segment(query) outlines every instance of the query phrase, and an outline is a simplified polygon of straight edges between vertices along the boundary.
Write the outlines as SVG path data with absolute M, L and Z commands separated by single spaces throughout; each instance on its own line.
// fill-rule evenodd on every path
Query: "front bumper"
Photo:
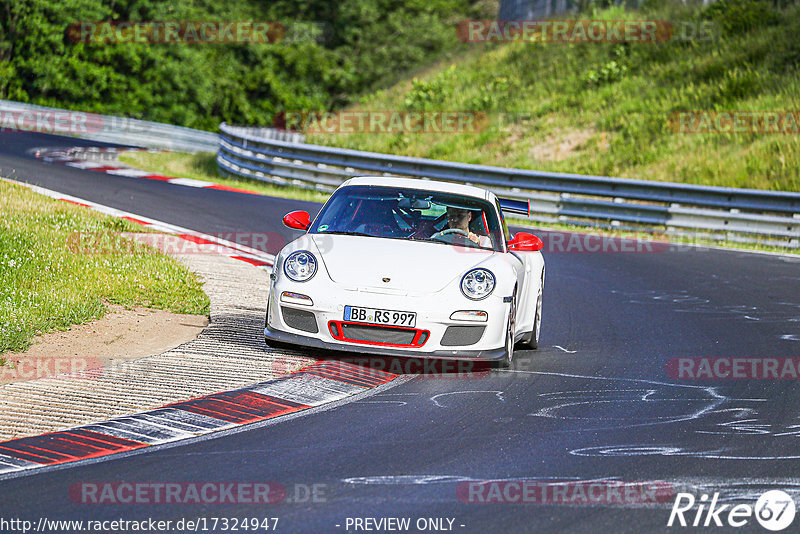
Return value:
M 479 301 L 472 301 L 463 296 L 458 288 L 451 288 L 432 294 L 413 295 L 371 291 L 363 288 L 344 288 L 328 281 L 315 283 L 293 283 L 284 278 L 277 281 L 272 281 L 264 333 L 266 340 L 313 348 L 380 355 L 458 360 L 499 360 L 504 358 L 506 327 L 510 306 L 499 292 Z M 417 312 L 416 326 L 404 341 L 388 342 L 358 341 L 343 335 L 342 325 L 348 323 L 343 316 L 345 305 L 392 310 Z M 454 311 L 475 310 L 487 312 L 487 321 L 471 321 L 450 319 Z M 482 333 L 461 344 L 451 327 L 482 327 Z M 283 291 L 308 296 L 314 302 L 306 305 L 280 300 Z M 293 315 L 295 320 L 286 320 Z M 395 332 L 398 336 L 403 337 L 402 333 Z
M 330 343 L 314 337 L 274 330 L 267 327 L 264 330 L 265 339 L 283 343 L 325 350 L 332 350 L 359 353 L 367 353 L 379 356 L 430 358 L 460 360 L 466 359 L 485 360 L 501 360 L 505 354 L 504 347 L 490 350 L 437 350 L 429 352 L 417 350 L 409 350 L 363 345 L 353 345 L 345 343 Z

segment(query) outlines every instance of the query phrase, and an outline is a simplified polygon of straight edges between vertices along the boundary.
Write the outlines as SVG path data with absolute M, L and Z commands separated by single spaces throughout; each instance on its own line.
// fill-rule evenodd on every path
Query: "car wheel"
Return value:
M 540 284 L 540 287 L 537 299 L 536 306 L 534 323 L 532 331 L 527 334 L 524 340 L 521 341 L 517 344 L 524 349 L 538 349 L 539 343 L 539 338 L 541 323 L 541 316 L 543 296 L 542 295 L 542 288 Z
M 513 360 L 514 354 L 514 332 L 516 308 L 516 294 L 512 298 L 511 305 L 506 333 L 505 348 L 505 353 L 503 358 L 498 363 L 498 367 L 504 368 L 510 366 Z

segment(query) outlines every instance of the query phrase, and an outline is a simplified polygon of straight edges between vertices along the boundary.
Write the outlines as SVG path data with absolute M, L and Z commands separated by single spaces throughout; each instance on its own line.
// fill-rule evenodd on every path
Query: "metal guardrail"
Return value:
M 369 173 L 434 179 L 479 185 L 507 197 L 531 201 L 531 219 L 543 222 L 558 222 L 581 225 L 656 230 L 679 234 L 703 232 L 703 236 L 800 248 L 800 193 L 694 185 L 515 169 L 391 155 L 262 138 L 244 129 L 222 123 L 217 161 L 221 170 L 230 174 L 274 183 L 330 192 L 348 178 Z
M 219 141 L 218 134 L 210 132 L 166 124 L 123 117 L 103 115 L 41 106 L 11 101 L 0 100 L 0 126 L 61 135 L 68 135 L 97 141 L 157 149 L 163 149 L 187 152 L 216 152 Z
M 226 126 L 231 130 L 235 131 L 239 134 L 243 134 L 251 137 L 281 141 L 292 143 L 305 143 L 305 135 L 295 132 L 266 127 L 254 127 Z
M 96 114 L 35 105 L 12 101 L 0 100 L 0 128 L 6 127 L 38 132 L 72 136 L 97 141 L 156 149 L 164 149 L 185 152 L 216 152 L 220 139 L 217 133 L 166 124 L 123 117 Z M 250 128 L 237 128 L 242 133 L 257 137 L 295 143 L 304 143 L 305 135 L 271 128 L 256 127 Z

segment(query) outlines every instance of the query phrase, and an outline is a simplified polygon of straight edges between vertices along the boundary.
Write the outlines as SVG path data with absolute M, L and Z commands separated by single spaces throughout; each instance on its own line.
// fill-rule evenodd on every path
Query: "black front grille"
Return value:
M 342 326 L 344 337 L 354 340 L 373 342 L 388 343 L 403 345 L 411 345 L 416 334 L 416 330 L 411 330 L 389 327 L 348 324 L 344 323 Z
M 478 342 L 481 338 L 486 326 L 449 326 L 446 330 L 440 342 L 442 346 L 465 346 L 472 345 Z
M 282 306 L 281 309 L 284 322 L 289 326 L 293 328 L 312 333 L 318 333 L 319 330 L 315 316 L 312 312 Z

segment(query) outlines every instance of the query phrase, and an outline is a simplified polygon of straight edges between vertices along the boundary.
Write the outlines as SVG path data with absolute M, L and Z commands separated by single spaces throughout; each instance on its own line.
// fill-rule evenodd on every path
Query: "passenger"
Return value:
M 393 237 L 399 235 L 400 229 L 395 218 L 391 207 L 388 202 L 375 199 L 365 199 L 360 204 L 353 216 L 351 223 L 351 227 L 354 231 L 368 233 L 376 237 Z

